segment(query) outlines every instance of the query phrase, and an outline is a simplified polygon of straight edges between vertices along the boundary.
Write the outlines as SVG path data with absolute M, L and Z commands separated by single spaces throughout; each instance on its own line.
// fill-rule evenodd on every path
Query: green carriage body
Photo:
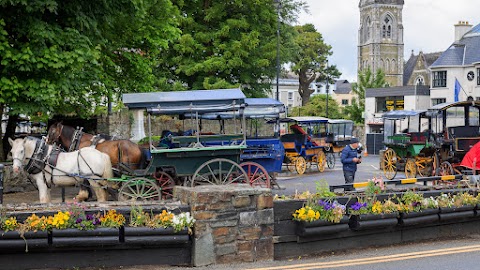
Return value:
M 247 147 L 244 145 L 233 145 L 229 146 L 209 146 L 198 148 L 193 148 L 185 147 L 169 149 L 155 149 L 151 150 L 152 158 L 147 174 L 151 174 L 160 169 L 161 170 L 168 171 L 172 169 L 177 177 L 185 177 L 192 176 L 199 167 L 206 162 L 216 158 L 222 158 L 230 160 L 236 163 L 240 163 L 240 153 Z
M 435 152 L 433 143 L 431 140 L 431 123 L 425 110 L 410 111 L 404 110 L 386 112 L 383 116 L 384 120 L 384 142 L 386 149 L 384 156 L 382 156 L 382 168 L 387 179 L 393 179 L 397 172 L 398 167 L 403 167 L 407 178 L 416 176 L 417 174 L 424 175 L 431 173 L 435 160 L 433 156 Z

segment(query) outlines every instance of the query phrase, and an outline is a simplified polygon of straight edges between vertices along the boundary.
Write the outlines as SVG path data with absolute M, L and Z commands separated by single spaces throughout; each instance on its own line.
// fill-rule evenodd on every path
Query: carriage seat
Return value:
M 410 136 L 410 144 L 424 144 L 427 140 L 428 136 L 428 132 L 411 132 L 407 134 Z
M 307 135 L 303 134 L 285 134 L 280 137 L 280 139 L 283 145 L 286 152 L 296 152 L 300 153 L 303 146 L 304 147 L 305 147 Z

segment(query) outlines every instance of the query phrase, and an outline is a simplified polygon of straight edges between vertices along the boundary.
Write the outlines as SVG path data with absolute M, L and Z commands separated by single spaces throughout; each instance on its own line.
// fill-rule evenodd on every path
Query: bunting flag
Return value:
M 458 102 L 459 101 L 459 97 L 460 89 L 462 88 L 458 80 L 455 78 L 454 95 L 454 102 Z

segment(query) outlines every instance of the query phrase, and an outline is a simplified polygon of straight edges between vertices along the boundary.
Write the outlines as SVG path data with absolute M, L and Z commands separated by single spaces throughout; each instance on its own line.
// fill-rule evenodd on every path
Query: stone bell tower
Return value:
M 360 0 L 359 4 L 360 14 L 360 25 L 358 39 L 358 72 L 369 67 L 375 73 L 378 69 L 382 69 L 386 76 L 386 81 L 392 86 L 403 86 L 404 51 L 402 13 L 404 0 Z

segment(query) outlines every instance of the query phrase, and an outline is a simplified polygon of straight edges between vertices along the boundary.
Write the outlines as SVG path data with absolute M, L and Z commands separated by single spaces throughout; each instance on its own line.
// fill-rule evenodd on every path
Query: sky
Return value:
M 478 0 L 406 0 L 403 9 L 404 44 L 405 62 L 410 57 L 412 49 L 416 55 L 421 49 L 424 53 L 441 52 L 446 50 L 454 41 L 454 25 L 460 21 L 467 21 L 474 26 L 480 23 L 480 17 L 478 12 L 480 8 Z M 358 32 L 360 21 L 360 12 L 358 6 L 360 0 L 305 0 L 309 7 L 309 13 L 302 12 L 297 23 L 302 24 L 310 23 L 314 24 L 318 32 L 322 34 L 325 42 L 332 46 L 333 55 L 329 57 L 329 63 L 335 64 L 342 74 L 341 79 L 346 79 L 351 82 L 356 81 L 357 73 L 357 56 Z

